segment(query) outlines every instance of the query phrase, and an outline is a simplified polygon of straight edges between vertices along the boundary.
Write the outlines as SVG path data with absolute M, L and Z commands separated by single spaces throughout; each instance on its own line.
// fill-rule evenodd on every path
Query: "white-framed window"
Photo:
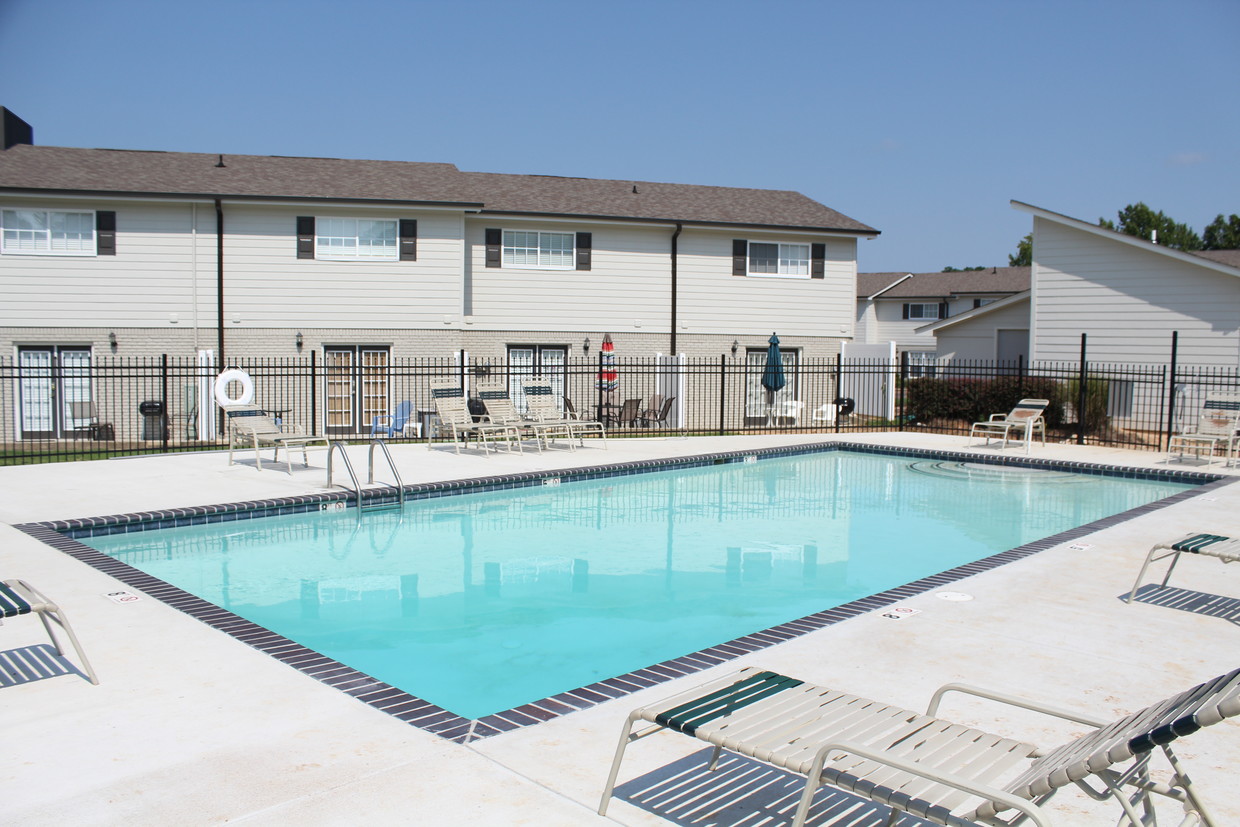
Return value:
M 943 311 L 943 305 L 939 303 L 908 303 L 904 305 L 904 318 L 911 320 L 936 320 L 944 317 Z
M 768 243 L 750 241 L 748 249 L 748 271 L 749 275 L 768 276 L 799 277 L 810 278 L 811 253 L 810 244 Z
M 575 233 L 534 231 L 504 230 L 502 241 L 502 262 L 504 267 L 550 269 L 575 269 L 574 251 Z
M 319 217 L 315 221 L 315 258 L 330 260 L 378 260 L 397 261 L 399 256 L 398 245 L 398 220 Z
M 91 211 L 70 211 L 19 209 L 5 209 L 0 212 L 0 251 L 6 254 L 77 255 L 90 256 L 96 254 L 95 213 Z

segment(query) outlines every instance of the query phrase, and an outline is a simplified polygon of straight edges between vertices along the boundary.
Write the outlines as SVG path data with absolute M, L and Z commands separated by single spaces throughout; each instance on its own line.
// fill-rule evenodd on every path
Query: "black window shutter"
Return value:
M 747 240 L 741 239 L 735 239 L 733 242 L 733 259 L 732 274 L 735 276 L 745 276 L 747 268 Z
M 825 278 L 825 243 L 815 243 L 811 245 L 811 278 L 820 279 Z
M 578 232 L 576 235 L 576 270 L 583 271 L 587 271 L 591 270 L 592 258 L 592 233 L 588 232 Z
M 910 318 L 910 303 L 903 303 L 903 314 L 902 318 L 906 320 Z
M 296 219 L 297 253 L 297 259 L 315 259 L 315 218 L 311 216 L 300 216 Z
M 489 268 L 501 268 L 502 230 L 489 228 L 485 230 L 485 243 L 486 247 L 485 256 L 485 266 Z
M 949 311 L 947 302 L 942 302 L 939 306 L 939 313 L 938 318 L 943 319 L 947 318 Z
M 400 219 L 398 223 L 399 247 L 399 261 L 417 261 L 417 220 L 409 219 Z
M 96 211 L 96 255 L 116 255 L 116 213 L 112 211 Z

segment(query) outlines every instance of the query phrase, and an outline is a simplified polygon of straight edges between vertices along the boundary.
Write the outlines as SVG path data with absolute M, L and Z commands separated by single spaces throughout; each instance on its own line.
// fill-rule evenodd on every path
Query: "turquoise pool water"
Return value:
M 402 513 L 327 512 L 87 538 L 81 542 L 297 642 L 467 718 L 476 718 L 660 662 L 894 587 L 1185 490 L 1189 485 L 841 452 L 831 452 L 409 502 Z

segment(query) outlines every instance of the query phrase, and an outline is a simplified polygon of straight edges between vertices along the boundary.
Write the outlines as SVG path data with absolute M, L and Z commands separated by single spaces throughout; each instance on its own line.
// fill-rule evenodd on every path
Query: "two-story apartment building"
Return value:
M 625 356 L 717 355 L 733 348 L 761 350 L 774 329 L 794 355 L 831 356 L 852 333 L 857 239 L 875 237 L 878 231 L 796 192 L 462 171 L 452 164 L 69 148 L 34 145 L 32 127 L 0 108 L 0 291 L 0 352 L 27 364 L 88 364 L 97 355 L 203 357 L 215 365 L 252 357 L 294 357 L 316 350 L 324 364 L 383 364 L 400 357 L 445 356 L 465 350 L 477 357 L 554 364 L 572 356 L 593 355 L 606 333 Z

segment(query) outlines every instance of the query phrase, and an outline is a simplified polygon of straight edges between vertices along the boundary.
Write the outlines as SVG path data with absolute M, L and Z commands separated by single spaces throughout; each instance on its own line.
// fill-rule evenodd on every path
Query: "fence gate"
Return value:
M 895 409 L 898 369 L 895 341 L 872 344 L 843 343 L 841 351 L 842 371 L 840 396 L 855 399 L 855 414 L 881 418 L 891 422 L 895 417 Z

